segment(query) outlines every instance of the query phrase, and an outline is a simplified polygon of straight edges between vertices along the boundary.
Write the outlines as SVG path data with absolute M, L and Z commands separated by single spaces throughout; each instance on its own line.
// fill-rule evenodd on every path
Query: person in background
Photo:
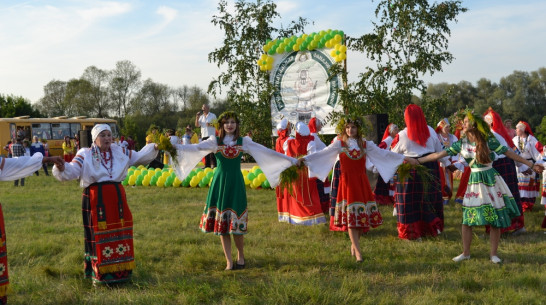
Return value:
M 25 152 L 24 156 L 31 156 L 30 151 L 30 145 L 29 141 L 25 139 L 23 142 L 23 146 L 25 150 Z
M 447 205 L 452 196 L 453 190 L 453 172 L 448 169 L 456 160 L 449 157 L 448 161 L 446 165 L 440 163 L 440 172 L 442 195 L 444 205 Z M 443 148 L 450 147 L 454 143 L 458 141 L 458 139 L 455 135 L 451 133 L 451 125 L 448 119 L 444 117 L 437 125 L 435 130 L 437 134 L 438 138 L 441 143 Z
M 390 205 L 394 204 L 394 182 L 392 179 L 386 183 L 379 174 L 374 191 L 375 199 L 377 204 Z M 390 150 L 394 137 L 398 134 L 399 130 L 398 126 L 394 123 L 390 123 L 385 130 L 381 141 L 377 146 L 382 149 Z
M 127 136 L 127 140 L 126 140 L 128 144 L 127 148 L 131 150 L 134 150 L 135 148 L 135 142 L 131 136 Z
M 126 141 L 124 136 L 121 136 L 120 139 L 119 145 L 122 149 L 123 148 L 127 149 L 129 145 L 127 141 Z
M 74 147 L 72 141 L 71 141 L 69 136 L 65 136 L 64 139 L 62 146 L 64 160 L 67 162 L 71 162 L 74 156 Z
M 201 127 L 201 141 L 205 141 L 210 137 L 215 137 L 215 132 L 216 132 L 215 128 L 212 123 L 216 119 L 216 115 L 210 112 L 210 107 L 206 104 L 202 104 L 202 111 L 198 112 L 196 115 L 195 123 L 195 127 Z M 205 156 L 205 167 L 210 167 L 212 168 L 216 167 L 216 159 L 213 153 Z
M 310 133 L 314 138 L 315 145 L 316 149 L 317 152 L 327 147 L 326 146 L 322 141 L 318 135 L 318 134 L 321 130 L 323 125 L 321 120 L 315 117 L 314 117 L 312 118 L 311 118 L 308 124 L 308 127 L 310 131 Z
M 517 135 L 512 139 L 514 146 L 519 150 L 520 156 L 530 161 L 535 162 L 542 159 L 542 154 L 543 146 L 535 137 L 528 123 L 521 120 L 516 126 L 516 131 Z M 522 207 L 524 212 L 532 210 L 537 197 L 539 197 L 539 187 L 540 181 L 537 173 L 534 172 L 524 164 L 517 164 L 518 180 L 518 186 L 520 193 Z
M 112 130 L 108 124 L 96 124 L 91 131 L 93 144 L 90 148 L 83 148 L 78 151 L 76 157 L 70 162 L 55 164 L 52 171 L 55 178 L 60 181 L 65 181 L 78 179 L 84 191 L 82 198 L 82 212 L 84 228 L 84 243 L 85 247 L 84 264 L 85 277 L 92 279 L 94 284 L 107 284 L 128 281 L 135 266 L 134 259 L 135 255 L 133 243 L 133 218 L 126 199 L 126 194 L 121 182 L 126 177 L 128 168 L 133 165 L 146 165 L 157 156 L 157 146 L 153 143 L 147 145 L 138 152 L 125 149 L 113 144 Z
M 39 140 L 37 136 L 33 136 L 33 142 L 30 147 L 30 156 L 32 156 L 36 153 L 40 153 L 44 156 L 46 156 L 46 154 L 44 146 Z M 47 165 L 47 163 L 43 163 L 42 166 L 46 176 L 49 176 Z M 38 169 L 35 173 L 36 176 L 39 176 L 39 172 Z
M 77 132 L 74 136 L 74 143 L 75 149 L 76 151 L 80 149 L 81 148 L 80 145 L 80 140 L 79 135 Z
M 516 135 L 516 130 L 512 128 L 512 123 L 514 122 L 510 119 L 506 119 L 504 122 L 504 125 L 508 134 L 509 137 L 513 139 Z
M 3 149 L 7 152 L 7 158 L 11 158 L 12 157 L 11 154 L 11 150 L 10 150 L 12 143 L 12 141 L 8 141 L 6 145 L 5 145 Z
M 44 147 L 45 154 L 44 155 L 44 156 L 49 157 L 50 153 L 49 151 L 49 147 L 48 143 L 46 139 L 42 139 L 41 141 Z
M 11 153 L 13 158 L 25 157 L 25 149 L 22 144 L 22 140 L 21 138 L 17 138 L 11 147 Z M 25 180 L 24 176 L 23 178 L 14 180 L 14 185 L 15 187 L 19 186 L 19 180 L 21 186 L 24 186 Z
M 183 136 L 182 137 L 182 144 L 186 145 L 190 144 L 194 144 L 199 143 L 199 140 L 196 134 L 194 133 L 190 124 L 188 124 L 185 129 L 185 132 Z

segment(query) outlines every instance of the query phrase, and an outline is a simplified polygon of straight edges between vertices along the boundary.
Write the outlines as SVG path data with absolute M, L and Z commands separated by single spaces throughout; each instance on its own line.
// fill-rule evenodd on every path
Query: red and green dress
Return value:
M 382 218 L 375 201 L 373 192 L 366 174 L 366 161 L 367 157 L 374 164 L 385 181 L 389 180 L 394 174 L 397 168 L 404 160 L 404 156 L 387 150 L 381 149 L 372 142 L 364 140 L 362 149 L 358 145 L 356 139 L 349 139 L 347 143 L 337 138 L 330 146 L 323 150 L 305 157 L 311 176 L 315 176 L 321 179 L 325 178 L 335 162 L 339 157 L 340 169 L 339 181 L 335 201 L 334 225 L 343 230 L 358 229 L 365 233 L 372 227 L 376 227 L 382 224 Z
M 241 157 L 243 152 L 242 145 L 242 138 L 237 138 L 236 145 L 230 146 L 219 143 L 215 155 L 217 162 L 217 167 L 209 190 L 205 207 L 200 222 L 200 227 L 203 232 L 213 232 L 218 235 L 235 234 L 246 234 L 248 217 L 246 191 L 243 176 L 240 169 L 241 165 Z
M 281 172 L 296 163 L 296 159 L 286 156 L 252 141 L 249 137 L 233 139 L 233 135 L 226 135 L 223 140 L 218 137 L 210 138 L 198 144 L 182 145 L 175 145 L 177 152 L 177 162 L 170 161 L 177 176 L 181 180 L 186 178 L 202 157 L 210 153 L 215 153 L 218 164 L 207 198 L 206 204 L 200 220 L 200 227 L 203 232 L 210 232 L 218 235 L 235 234 L 246 234 L 248 217 L 245 185 L 240 166 L 243 152 L 250 154 L 255 160 L 270 183 L 271 187 L 277 186 Z
M 498 228 L 505 228 L 510 226 L 512 218 L 520 215 L 517 205 L 507 185 L 497 171 L 493 168 L 491 163 L 487 164 L 481 164 L 476 161 L 476 147 L 475 143 L 470 143 L 467 138 L 463 138 L 450 147 L 445 149 L 448 154 L 452 156 L 459 154 L 464 158 L 469 165 L 471 171 L 466 192 L 462 203 L 463 213 L 463 217 L 462 224 L 470 226 L 479 226 L 488 225 Z M 491 152 L 490 157 L 494 161 L 494 153 L 503 154 L 509 149 L 501 145 L 492 135 L 486 141 Z

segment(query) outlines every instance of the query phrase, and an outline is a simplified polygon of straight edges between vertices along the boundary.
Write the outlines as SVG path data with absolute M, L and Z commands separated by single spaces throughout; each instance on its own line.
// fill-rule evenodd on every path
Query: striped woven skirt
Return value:
M 127 204 L 125 192 L 123 186 L 117 182 L 94 183 L 85 189 L 82 198 L 82 211 L 85 240 L 85 276 L 97 283 L 115 283 L 129 280 L 135 266 L 133 240 L 133 222 L 132 215 Z

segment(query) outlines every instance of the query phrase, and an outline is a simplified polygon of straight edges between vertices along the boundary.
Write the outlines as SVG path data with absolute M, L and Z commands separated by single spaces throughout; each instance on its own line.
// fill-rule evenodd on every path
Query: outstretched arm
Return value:
M 417 160 L 420 164 L 428 162 L 435 161 L 444 157 L 448 156 L 448 153 L 445 151 L 441 151 L 439 152 L 433 153 L 423 157 L 417 158 Z
M 519 155 L 515 153 L 511 150 L 506 150 L 508 151 L 504 152 L 505 156 L 506 156 L 514 160 L 515 161 L 522 163 L 526 165 L 534 170 L 539 173 L 543 171 L 545 169 L 541 166 L 543 165 L 536 165 L 536 169 L 535 167 L 535 163 L 534 165 L 531 161 L 527 160 Z

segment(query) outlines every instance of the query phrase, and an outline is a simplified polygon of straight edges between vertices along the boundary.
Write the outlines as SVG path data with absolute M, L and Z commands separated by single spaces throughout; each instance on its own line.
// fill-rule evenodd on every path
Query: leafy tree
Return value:
M 39 100 L 38 104 L 38 108 L 42 113 L 48 117 L 53 117 L 57 116 L 64 115 L 65 111 L 64 106 L 64 101 L 66 93 L 67 83 L 63 81 L 57 80 L 53 80 L 44 86 L 44 96 Z
M 9 94 L 8 96 L 0 94 L 0 117 L 8 118 L 26 115 L 28 115 L 31 117 L 40 117 L 42 116 L 38 110 L 34 108 L 28 100 L 22 97 L 14 96 Z
M 140 86 L 141 71 L 129 60 L 117 61 L 115 69 L 111 71 L 109 85 L 110 96 L 117 111 L 118 117 L 124 117 L 128 112 L 129 103 L 134 94 L 137 92 Z
M 68 82 L 66 88 L 66 93 L 63 101 L 64 109 L 64 115 L 71 116 L 80 116 L 78 115 L 90 116 L 93 109 L 93 91 L 92 84 L 88 81 L 84 79 L 73 79 Z
M 368 66 L 360 76 L 358 81 L 349 85 L 346 89 L 340 90 L 341 102 L 346 112 L 361 114 L 380 113 L 389 113 L 390 120 L 399 124 L 403 122 L 403 112 L 405 108 L 412 100 L 413 92 L 417 91 L 422 95 L 426 94 L 426 87 L 422 77 L 428 73 L 432 75 L 454 59 L 452 54 L 447 51 L 450 32 L 449 22 L 456 21 L 459 14 L 468 10 L 461 6 L 461 1 L 445 1 L 432 3 L 426 0 L 381 0 L 374 12 L 379 22 L 373 22 L 374 27 L 373 32 L 359 37 L 347 37 L 348 48 L 365 54 L 374 62 L 375 66 Z M 427 99 L 427 103 L 439 103 L 435 106 L 431 106 L 430 110 L 440 109 L 443 102 L 432 99 Z M 338 66 L 337 73 L 341 72 Z M 331 117 L 335 119 L 336 113 Z
M 108 97 L 108 81 L 109 73 L 106 71 L 98 68 L 94 66 L 88 66 L 85 70 L 81 78 L 87 81 L 91 84 L 91 93 L 90 100 L 92 107 L 91 116 L 98 117 L 107 117 L 110 109 L 112 109 L 112 105 L 111 101 Z
M 273 1 L 265 0 L 258 0 L 254 2 L 248 2 L 241 0 L 236 1 L 233 9 L 229 8 L 226 0 L 220 0 L 218 6 L 218 14 L 214 15 L 211 22 L 222 29 L 224 33 L 223 45 L 208 54 L 209 62 L 215 62 L 223 71 L 209 84 L 208 92 L 215 96 L 220 93 L 223 87 L 227 87 L 227 97 L 230 107 L 240 115 L 242 133 L 253 131 L 253 140 L 266 145 L 271 145 L 271 129 L 270 100 L 273 90 L 266 72 L 261 72 L 255 63 L 262 52 L 262 47 L 268 39 L 272 39 L 276 37 L 287 37 L 303 31 L 304 27 L 308 24 L 306 19 L 300 18 L 296 21 L 290 22 L 286 28 L 280 28 L 274 27 L 275 20 L 280 17 L 276 10 L 277 6 Z
M 131 100 L 132 108 L 135 112 L 138 111 L 148 115 L 153 115 L 160 112 L 167 111 L 175 111 L 176 106 L 170 101 L 171 95 L 171 90 L 168 85 L 153 82 L 151 79 L 147 79 L 142 85 L 134 100 Z

